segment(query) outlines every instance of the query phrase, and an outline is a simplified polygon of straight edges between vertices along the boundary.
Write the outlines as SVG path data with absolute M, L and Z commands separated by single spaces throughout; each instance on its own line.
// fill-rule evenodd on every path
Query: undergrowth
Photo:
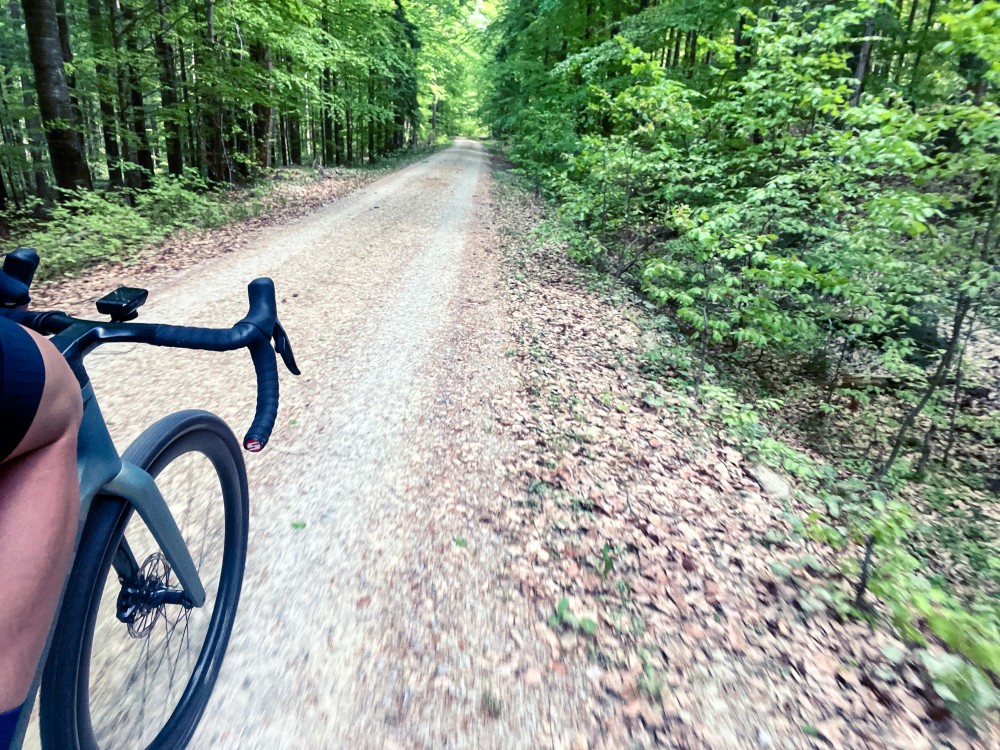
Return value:
M 817 609 L 828 609 L 833 616 L 889 625 L 910 647 L 909 658 L 925 667 L 936 691 L 956 717 L 971 727 L 1000 705 L 1000 696 L 993 681 L 1000 673 L 1000 560 L 996 547 L 996 523 L 969 494 L 980 490 L 960 472 L 929 472 L 897 471 L 873 483 L 871 457 L 848 450 L 836 441 L 820 441 L 814 425 L 807 420 L 789 420 L 789 413 L 801 413 L 811 406 L 801 392 L 761 377 L 720 347 L 704 358 L 667 308 L 641 301 L 644 311 L 643 322 L 657 343 L 642 354 L 645 372 L 675 389 L 688 414 L 709 424 L 754 462 L 765 464 L 794 479 L 796 497 L 809 511 L 784 516 L 794 538 L 824 543 L 835 551 L 838 564 L 834 571 L 815 566 L 825 580 L 808 596 Z M 571 249 L 580 238 L 578 228 L 552 214 L 537 229 L 536 242 Z M 623 282 L 577 257 L 586 283 L 622 303 Z M 819 409 L 820 417 L 836 421 L 840 430 L 864 431 L 864 420 L 847 409 L 825 414 Z M 892 397 L 882 394 L 879 409 L 890 409 Z M 796 572 L 781 564 L 775 572 L 788 577 Z M 873 549 L 867 565 L 863 564 L 868 544 Z M 943 551 L 952 565 L 941 565 Z M 947 522 L 959 514 L 963 523 Z M 801 381 L 801 370 L 789 378 Z

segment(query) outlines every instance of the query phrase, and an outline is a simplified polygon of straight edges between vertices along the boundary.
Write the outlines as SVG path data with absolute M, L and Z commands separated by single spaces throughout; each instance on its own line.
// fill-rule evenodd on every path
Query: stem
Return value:
M 859 581 L 856 590 L 854 605 L 855 609 L 861 609 L 864 604 L 863 600 L 867 587 L 869 579 L 874 545 L 874 535 L 869 535 L 866 541 L 864 557 Z
M 823 403 L 830 404 L 836 388 L 836 386 L 849 343 L 849 339 L 845 336 L 841 348 L 840 354 L 826 394 Z
M 930 461 L 933 450 L 933 442 L 937 429 L 937 425 L 932 423 L 931 427 L 926 432 L 923 440 L 920 457 L 916 469 L 917 476 L 923 476 Z
M 854 76 L 857 82 L 854 87 L 854 91 L 850 99 L 850 106 L 857 106 L 860 99 L 863 87 L 872 45 L 872 36 L 874 32 L 874 18 L 869 18 L 866 23 L 865 36 L 859 55 L 858 63 Z
M 921 399 L 907 414 L 901 424 L 894 441 L 890 456 L 876 474 L 876 478 L 880 479 L 886 476 L 894 464 L 898 457 L 907 434 L 918 416 L 944 381 L 947 372 L 955 355 L 964 321 L 972 303 L 963 291 L 958 298 L 951 336 L 947 347 Z
M 703 320 L 704 326 L 702 334 L 702 349 L 697 373 L 694 386 L 694 394 L 696 403 L 700 401 L 700 387 L 704 374 L 708 351 L 709 335 L 709 324 L 707 310 L 703 307 Z
M 949 418 L 948 439 L 941 460 L 942 464 L 947 467 L 949 463 L 950 457 L 956 438 L 956 426 L 959 397 L 962 385 L 964 355 L 976 324 L 972 320 L 965 335 L 965 342 L 959 353 L 956 365 L 956 376 L 951 409 Z

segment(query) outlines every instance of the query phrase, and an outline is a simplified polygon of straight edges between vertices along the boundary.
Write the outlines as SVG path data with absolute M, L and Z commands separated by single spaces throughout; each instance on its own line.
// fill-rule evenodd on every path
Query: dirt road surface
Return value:
M 248 457 L 251 494 L 250 544 L 245 584 L 232 642 L 215 692 L 192 746 L 198 748 L 403 748 L 571 746 L 594 728 L 583 674 L 547 675 L 544 695 L 530 670 L 548 662 L 534 629 L 538 616 L 523 610 L 498 575 L 503 544 L 479 521 L 496 504 L 508 448 L 496 437 L 494 407 L 512 387 L 503 354 L 507 335 L 496 292 L 499 260 L 491 249 L 482 206 L 488 199 L 486 153 L 475 141 L 462 141 L 302 219 L 279 227 L 251 247 L 198 265 L 154 284 L 140 320 L 227 327 L 246 312 L 246 284 L 258 275 L 275 278 L 282 322 L 290 333 L 303 376 L 282 376 L 282 404 L 277 428 L 265 453 Z M 242 437 L 255 405 L 253 374 L 247 354 L 190 353 L 141 347 L 106 347 L 87 360 L 98 397 L 120 450 L 154 419 L 180 408 L 206 408 L 223 416 Z

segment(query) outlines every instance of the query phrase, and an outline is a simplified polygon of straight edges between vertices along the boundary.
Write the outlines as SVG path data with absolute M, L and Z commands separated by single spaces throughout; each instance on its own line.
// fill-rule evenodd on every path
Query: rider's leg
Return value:
M 34 417 L 19 443 L 0 464 L 0 713 L 23 704 L 48 635 L 72 553 L 79 513 L 79 489 L 76 468 L 76 445 L 82 410 L 80 387 L 64 358 L 43 336 L 21 329 L 32 337 L 44 367 L 44 384 Z

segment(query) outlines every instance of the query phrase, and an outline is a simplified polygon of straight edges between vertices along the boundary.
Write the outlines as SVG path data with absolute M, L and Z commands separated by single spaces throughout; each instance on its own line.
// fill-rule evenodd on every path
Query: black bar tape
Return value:
M 254 337 L 255 331 L 247 327 L 219 330 L 190 328 L 181 326 L 163 325 L 156 325 L 153 330 L 148 343 L 159 346 L 216 351 L 225 351 L 242 348 Z
M 244 439 L 244 447 L 250 452 L 258 452 L 264 448 L 269 439 L 277 417 L 279 399 L 278 376 L 275 353 L 268 340 L 250 348 L 258 382 L 256 412 L 254 420 Z

